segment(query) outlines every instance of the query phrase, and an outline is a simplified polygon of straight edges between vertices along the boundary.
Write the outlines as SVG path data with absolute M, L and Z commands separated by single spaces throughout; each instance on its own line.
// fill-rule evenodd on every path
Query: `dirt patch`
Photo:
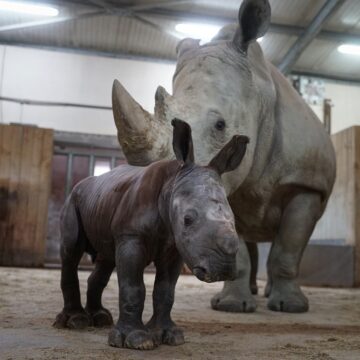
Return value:
M 310 302 L 310 311 L 305 314 L 288 314 L 269 312 L 266 307 L 266 299 L 257 295 L 258 310 L 253 314 L 235 314 L 216 312 L 210 309 L 209 300 L 221 288 L 221 284 L 204 284 L 189 276 L 182 276 L 178 282 L 173 318 L 185 331 L 186 344 L 176 347 L 162 346 L 153 351 L 145 352 L 112 348 L 107 345 L 107 329 L 90 328 L 84 331 L 56 330 L 51 325 L 57 313 L 61 310 L 62 300 L 59 286 L 60 274 L 59 270 L 40 270 L 0 268 L 0 359 L 81 359 L 245 359 L 303 359 L 307 360 L 360 359 L 360 290 L 342 289 L 304 288 Z M 104 294 L 104 305 L 117 317 L 118 294 L 116 277 L 114 273 Z M 145 277 L 147 296 L 144 313 L 145 322 L 151 315 L 151 293 L 154 276 L 148 273 Z M 89 272 L 83 271 L 79 273 L 82 295 L 86 292 L 86 282 Z

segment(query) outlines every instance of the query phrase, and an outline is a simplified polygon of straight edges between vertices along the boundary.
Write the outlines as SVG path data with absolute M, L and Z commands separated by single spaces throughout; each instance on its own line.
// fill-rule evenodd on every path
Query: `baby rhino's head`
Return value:
M 233 214 L 227 199 L 221 179 L 221 174 L 233 170 L 239 166 L 246 150 L 246 146 L 249 141 L 248 137 L 238 135 L 233 137 L 206 166 L 195 165 L 190 125 L 175 118 L 172 122 L 173 128 L 173 148 L 177 159 L 183 163 L 180 171 L 176 177 L 170 203 L 170 217 L 176 245 L 185 262 L 196 276 L 203 281 L 209 282 L 234 279 L 236 275 L 236 256 L 239 246 L 239 240 L 235 228 L 235 223 Z

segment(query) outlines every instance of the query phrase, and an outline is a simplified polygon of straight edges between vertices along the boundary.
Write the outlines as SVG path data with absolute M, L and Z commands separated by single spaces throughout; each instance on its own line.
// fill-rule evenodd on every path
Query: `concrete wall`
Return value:
M 111 88 L 114 78 L 118 78 L 142 106 L 149 111 L 153 111 L 155 91 L 158 85 L 163 85 L 170 93 L 172 77 L 176 64 L 136 60 L 106 58 L 9 46 L 0 46 L 0 95 L 34 100 L 55 101 L 111 106 Z M 0 122 L 22 122 L 37 124 L 44 127 L 49 127 L 59 130 L 106 134 L 115 134 L 115 128 L 113 122 L 111 111 L 52 107 L 22 106 L 15 104 L 0 102 Z M 331 82 L 326 82 L 326 97 L 333 100 L 333 133 L 354 125 L 360 124 L 360 86 Z M 321 119 L 322 116 L 322 106 L 312 107 Z
M 162 85 L 171 93 L 171 82 L 175 64 L 135 60 L 105 58 L 8 46 L 0 46 L 0 74 L 1 78 L 0 92 L 1 96 L 47 101 L 79 103 L 92 105 L 111 106 L 111 90 L 113 79 L 118 78 L 128 90 L 147 110 L 152 111 L 154 106 L 154 96 L 157 86 Z M 11 122 L 30 123 L 59 130 L 103 134 L 116 134 L 111 111 L 74 108 L 33 106 L 2 102 L 0 109 L 0 122 L 7 123 Z
M 330 81 L 325 81 L 325 97 L 331 99 L 333 104 L 332 111 L 332 132 L 333 134 L 355 125 L 360 125 L 360 85 Z M 323 116 L 323 109 L 321 105 L 317 106 L 311 106 L 321 120 Z

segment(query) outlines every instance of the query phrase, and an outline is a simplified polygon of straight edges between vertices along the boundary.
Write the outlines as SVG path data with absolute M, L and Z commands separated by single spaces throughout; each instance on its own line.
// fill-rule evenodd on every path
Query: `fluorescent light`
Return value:
M 188 37 L 196 39 L 200 39 L 200 44 L 203 44 L 212 40 L 217 34 L 222 27 L 221 25 L 217 25 L 200 23 L 180 23 L 175 26 L 175 30 L 179 33 L 180 38 Z M 256 40 L 260 43 L 264 37 L 261 37 Z
M 360 57 L 360 45 L 345 44 L 338 46 L 338 51 L 341 53 L 353 55 L 359 55 Z
M 204 43 L 208 42 L 218 33 L 222 26 L 218 25 L 214 25 L 201 23 L 180 23 L 175 26 L 175 30 L 181 34 L 189 37 L 201 40 L 201 43 Z
M 53 7 L 44 4 L 42 5 L 27 2 L 9 1 L 0 1 L 0 11 L 8 11 L 27 14 L 45 16 L 51 16 L 53 17 L 59 15 L 59 10 Z

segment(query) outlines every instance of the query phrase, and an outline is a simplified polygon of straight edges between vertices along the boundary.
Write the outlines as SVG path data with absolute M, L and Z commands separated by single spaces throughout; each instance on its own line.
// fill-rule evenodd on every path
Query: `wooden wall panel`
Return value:
M 355 179 L 354 175 L 355 149 L 355 128 L 350 128 L 335 134 L 331 137 L 334 147 L 336 155 L 337 168 L 337 172 L 335 184 L 324 214 L 316 226 L 312 238 L 317 240 L 321 239 L 328 240 L 340 240 L 349 245 L 355 245 L 354 218 L 354 183 Z
M 353 166 L 354 176 L 354 197 L 353 202 L 354 206 L 353 223 L 354 228 L 355 258 L 355 285 L 360 287 L 360 127 L 358 126 L 354 128 L 355 135 L 354 160 Z
M 29 126 L 11 125 L 0 125 L 0 265 L 17 266 L 40 266 L 44 264 L 48 203 L 50 184 L 50 171 L 53 149 L 53 131 Z
M 333 191 L 324 215 L 318 223 L 312 237 L 313 239 L 322 240 L 340 240 L 347 246 L 353 247 L 354 251 L 354 262 L 353 277 L 355 286 L 360 286 L 360 126 L 354 126 L 331 136 L 336 153 L 337 167 L 337 176 Z

